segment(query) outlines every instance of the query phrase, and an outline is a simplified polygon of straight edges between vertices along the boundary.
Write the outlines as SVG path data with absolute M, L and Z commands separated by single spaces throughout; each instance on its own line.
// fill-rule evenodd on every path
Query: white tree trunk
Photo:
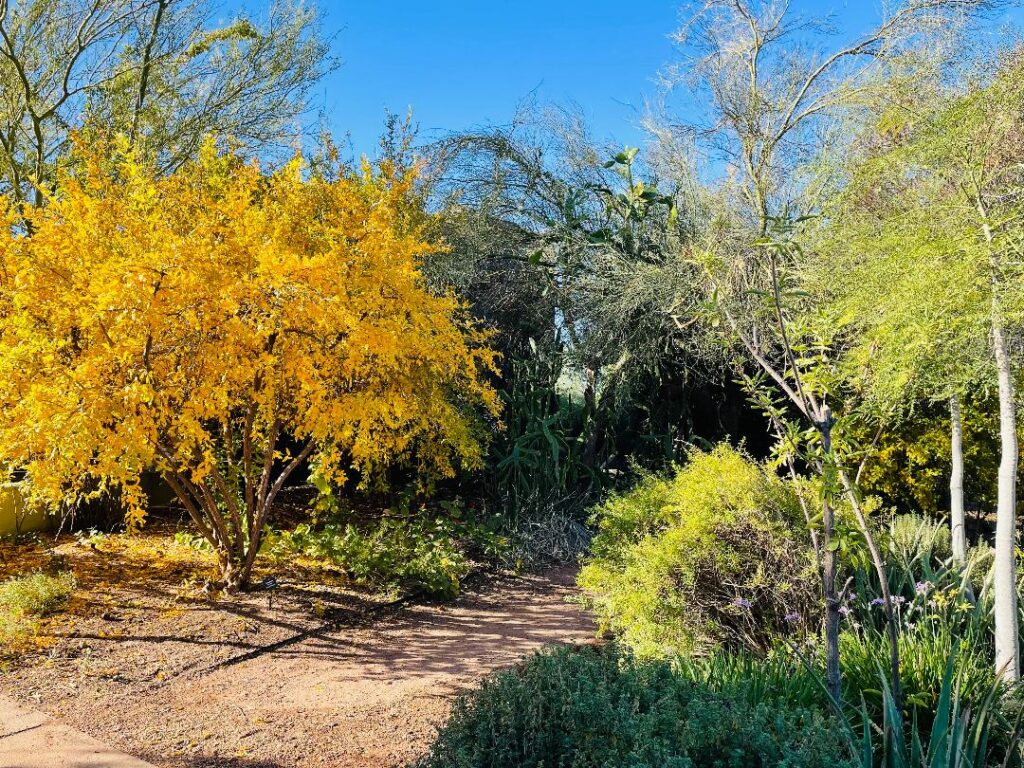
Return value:
M 1018 444 L 1016 431 L 1015 396 L 1012 373 L 999 311 L 995 306 L 992 327 L 993 350 L 997 365 L 1000 412 L 1000 429 L 1001 457 L 998 475 L 998 484 L 995 559 L 993 567 L 995 628 L 995 656 L 997 673 L 1009 680 L 1017 680 L 1020 675 L 1015 553 L 1015 535 L 1016 481 L 1018 458 Z
M 965 564 L 967 557 L 967 551 L 964 512 L 963 481 L 962 424 L 962 415 L 958 396 L 953 396 L 950 400 L 951 433 L 950 518 L 952 541 L 952 553 L 955 562 L 961 566 Z

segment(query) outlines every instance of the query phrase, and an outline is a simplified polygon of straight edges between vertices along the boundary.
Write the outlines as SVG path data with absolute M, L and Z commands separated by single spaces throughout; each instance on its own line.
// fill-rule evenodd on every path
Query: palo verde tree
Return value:
M 496 396 L 482 376 L 493 367 L 493 354 L 455 296 L 434 294 L 424 287 L 418 260 L 438 245 L 424 238 L 422 208 L 414 188 L 415 173 L 390 162 L 307 174 L 298 159 L 271 174 L 207 143 L 199 159 L 166 176 L 127 153 L 109 162 L 87 154 L 79 175 L 62 177 L 57 194 L 44 208 L 29 209 L 28 227 L 0 242 L 0 400 L 6 417 L 0 432 L 0 459 L 6 467 L 24 469 L 34 498 L 56 504 L 108 489 L 120 490 L 131 524 L 142 520 L 146 501 L 138 480 L 147 467 L 160 472 L 218 556 L 226 588 L 245 587 L 276 497 L 294 472 L 307 460 L 318 485 L 343 483 L 348 470 L 367 478 L 388 463 L 412 459 L 423 468 L 450 475 L 456 462 L 479 463 L 474 414 L 496 411 Z
M 927 194 L 928 181 L 895 164 L 891 152 L 904 141 L 905 116 L 918 108 L 900 100 L 889 89 L 884 112 L 845 155 L 848 177 L 841 190 L 824 205 L 806 274 L 813 291 L 824 299 L 827 322 L 843 340 L 841 370 L 848 385 L 856 394 L 869 421 L 911 420 L 924 402 L 947 402 L 950 416 L 950 523 L 953 558 L 962 566 L 967 558 L 964 512 L 963 404 L 991 379 L 988 343 L 988 286 L 978 280 L 975 267 L 955 255 L 957 233 L 940 231 L 905 212 L 906 201 L 920 192 Z M 917 102 L 917 106 L 942 95 L 931 93 Z
M 1020 266 L 1024 237 L 1024 179 L 1019 160 L 1024 147 L 1024 65 L 1019 53 L 1012 55 L 995 75 L 978 80 L 962 92 L 946 92 L 927 104 L 908 109 L 896 103 L 882 118 L 891 136 L 887 144 L 857 165 L 850 192 L 856 205 L 847 224 L 860 254 L 851 264 L 857 273 L 873 271 L 890 278 L 889 291 L 898 291 L 909 282 L 910 290 L 892 295 L 909 322 L 916 320 L 915 337 L 927 336 L 935 347 L 948 347 L 936 358 L 957 363 L 951 381 L 995 381 L 1000 407 L 1000 456 L 993 591 L 995 603 L 995 654 L 997 673 L 1014 680 L 1020 675 L 1016 582 L 1016 488 L 1018 464 L 1015 375 L 1010 339 L 1024 319 L 1024 284 Z M 901 340 L 876 335 L 876 342 L 887 345 L 875 359 L 906 359 L 914 352 L 890 346 Z
M 311 89 L 332 65 L 315 6 L 289 0 L 272 0 L 262 21 L 242 14 L 224 23 L 217 3 L 207 0 L 0 0 L 0 192 L 18 201 L 39 205 L 45 200 L 71 147 L 71 131 L 85 129 L 103 136 L 124 135 L 148 153 L 165 173 L 195 156 L 206 134 L 230 135 L 254 150 L 292 144 Z
M 817 436 L 810 464 L 828 484 L 822 521 L 821 548 L 828 687 L 837 702 L 840 694 L 839 623 L 835 554 L 832 544 L 836 500 L 851 506 L 879 577 L 888 622 L 893 693 L 901 701 L 896 623 L 883 561 L 862 506 L 849 458 L 837 454 L 832 436 L 835 416 L 826 391 L 811 385 L 814 378 L 822 384 L 829 376 L 817 376 L 808 363 L 832 358 L 822 346 L 831 334 L 798 338 L 792 326 L 803 310 L 787 290 L 786 275 L 799 273 L 801 249 L 790 224 L 815 211 L 822 192 L 830 186 L 806 171 L 810 162 L 842 141 L 833 119 L 858 102 L 869 85 L 875 63 L 894 56 L 911 40 L 947 24 L 951 14 L 986 7 L 984 0 L 907 0 L 888 6 L 886 16 L 873 31 L 847 45 L 832 48 L 826 38 L 828 28 L 814 21 L 791 16 L 788 2 L 765 0 L 708 0 L 692 3 L 692 14 L 676 37 L 689 61 L 669 79 L 685 83 L 697 106 L 697 117 L 680 125 L 666 124 L 656 127 L 663 142 L 697 146 L 729 169 L 721 186 L 725 215 L 709 227 L 705 246 L 694 251 L 705 270 L 707 290 L 729 340 L 744 361 L 764 374 L 764 380 Z M 807 354 L 797 346 L 807 343 Z

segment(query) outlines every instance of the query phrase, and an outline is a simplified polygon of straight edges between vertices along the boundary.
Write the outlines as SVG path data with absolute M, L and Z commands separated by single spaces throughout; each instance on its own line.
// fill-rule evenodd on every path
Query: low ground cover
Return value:
M 10 577 L 0 584 L 0 654 L 15 653 L 39 633 L 40 621 L 60 609 L 67 601 L 74 590 L 75 579 L 68 571 L 52 575 L 36 571 L 23 575 Z
M 818 709 L 748 698 L 735 691 L 713 688 L 705 682 L 677 673 L 669 662 L 639 662 L 608 645 L 602 649 L 554 649 L 538 655 L 517 668 L 494 675 L 472 694 L 460 700 L 429 756 L 420 763 L 421 768 L 498 768 L 629 765 L 638 768 L 738 768 L 755 765 L 801 768 L 852 768 L 856 765 L 834 720 Z

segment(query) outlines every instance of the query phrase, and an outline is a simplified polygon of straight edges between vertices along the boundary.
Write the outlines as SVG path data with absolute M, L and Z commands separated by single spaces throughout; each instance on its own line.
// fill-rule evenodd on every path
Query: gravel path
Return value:
M 77 629 L 52 649 L 48 659 L 14 669 L 0 680 L 0 691 L 55 716 L 106 744 L 163 768 L 349 768 L 405 765 L 424 752 L 458 692 L 492 670 L 512 664 L 547 643 L 590 642 L 594 629 L 591 619 L 566 598 L 572 594 L 573 570 L 561 569 L 537 576 L 497 579 L 448 604 L 417 605 L 375 616 L 372 623 L 320 633 L 241 663 L 210 667 L 313 625 L 228 605 L 204 606 L 200 615 L 165 616 L 139 598 L 139 613 L 110 633 Z M 179 638 L 168 631 L 169 625 L 201 628 Z M 234 637 L 223 629 L 237 625 Z

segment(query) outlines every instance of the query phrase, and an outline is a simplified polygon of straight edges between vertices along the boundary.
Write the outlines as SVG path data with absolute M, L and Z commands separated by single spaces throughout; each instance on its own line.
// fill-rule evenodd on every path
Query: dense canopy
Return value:
M 420 463 L 450 475 L 454 459 L 474 464 L 481 458 L 473 427 L 475 402 L 494 412 L 495 395 L 479 376 L 494 363 L 483 333 L 472 326 L 456 298 L 427 291 L 418 272 L 418 260 L 436 245 L 424 240 L 413 190 L 415 173 L 389 163 L 310 176 L 298 159 L 272 174 L 208 144 L 198 159 L 172 175 L 159 177 L 125 153 L 108 162 L 88 154 L 79 174 L 64 176 L 57 196 L 22 223 L 7 222 L 23 234 L 3 241 L 0 325 L 0 398 L 6 417 L 0 431 L 1 458 L 8 467 L 26 470 L 34 497 L 60 503 L 102 489 L 119 488 L 137 523 L 146 505 L 139 485 L 142 472 L 153 467 L 170 482 L 210 539 L 235 542 L 241 562 L 284 480 L 308 455 L 322 481 L 341 483 L 347 466 L 364 476 L 415 451 Z

